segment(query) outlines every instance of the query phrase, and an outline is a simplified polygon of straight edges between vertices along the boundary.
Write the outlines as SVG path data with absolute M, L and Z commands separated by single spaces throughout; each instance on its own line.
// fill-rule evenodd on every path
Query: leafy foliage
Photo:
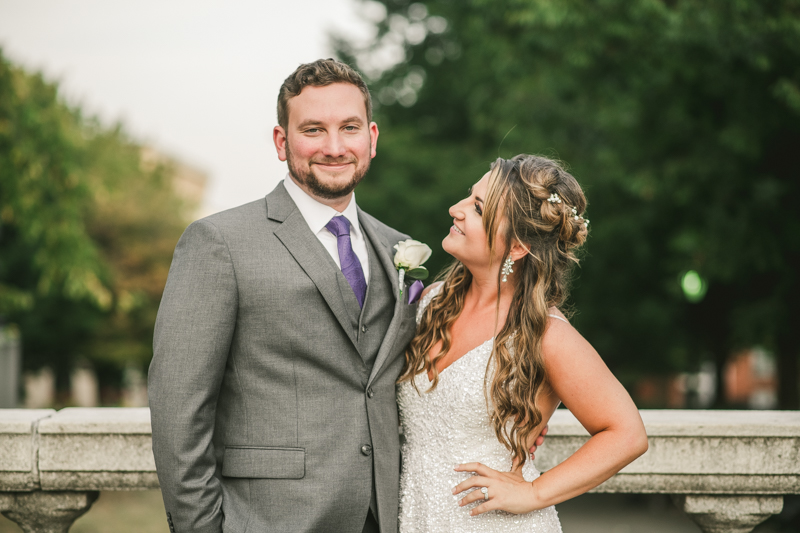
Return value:
M 779 355 L 782 406 L 800 408 L 797 388 L 799 341 L 792 328 L 792 303 L 800 297 L 800 230 L 797 150 L 800 145 L 800 1 L 758 1 L 572 0 L 435 0 L 412 4 L 399 0 L 364 4 L 379 15 L 374 40 L 363 47 L 340 38 L 336 43 L 340 56 L 370 74 L 381 132 L 379 155 L 359 193 L 359 201 L 388 222 L 431 244 L 439 241 L 450 223 L 447 208 L 481 177 L 495 157 L 525 152 L 564 158 L 587 192 L 592 223 L 588 252 L 574 288 L 575 322 L 626 384 L 644 374 L 695 370 L 702 359 L 714 359 L 720 368 L 733 348 L 761 344 Z M 686 270 L 697 270 L 709 285 L 707 296 L 697 304 L 686 301 L 678 280 Z M 432 266 L 441 266 L 445 254 L 435 250 Z
M 187 208 L 172 190 L 171 169 L 165 165 L 143 166 L 140 148 L 125 135 L 121 127 L 106 128 L 65 103 L 58 93 L 58 86 L 9 63 L 0 52 L 0 315 L 20 326 L 23 342 L 23 366 L 28 369 L 52 365 L 61 381 L 79 358 L 89 359 L 100 369 L 118 378 L 119 369 L 127 363 L 145 366 L 151 355 L 152 327 L 175 243 L 185 225 Z

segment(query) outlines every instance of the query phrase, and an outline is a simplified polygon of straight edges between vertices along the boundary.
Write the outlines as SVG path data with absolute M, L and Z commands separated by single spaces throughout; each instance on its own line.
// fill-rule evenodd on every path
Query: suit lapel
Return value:
M 318 239 L 310 230 L 304 218 L 281 183 L 266 197 L 268 218 L 282 223 L 274 233 L 316 286 L 350 340 L 357 349 L 357 341 L 339 286 L 337 275 L 340 271 L 332 267 L 333 261 Z
M 394 344 L 402 317 L 402 310 L 403 302 L 399 297 L 399 281 L 398 274 L 393 261 L 394 251 L 392 247 L 395 243 L 391 243 L 381 234 L 377 230 L 359 207 L 359 219 L 360 225 L 365 234 L 372 242 L 381 264 L 390 280 L 395 303 L 393 317 L 379 349 L 368 383 L 370 385 L 390 355 L 390 351 Z
M 377 231 L 369 219 L 363 215 L 363 211 L 359 207 L 358 211 L 359 215 L 359 222 L 364 232 L 373 244 L 381 264 L 391 282 L 395 300 L 398 298 L 398 285 L 399 281 L 398 274 L 393 261 L 394 251 L 392 247 L 394 243 L 389 243 L 387 239 Z

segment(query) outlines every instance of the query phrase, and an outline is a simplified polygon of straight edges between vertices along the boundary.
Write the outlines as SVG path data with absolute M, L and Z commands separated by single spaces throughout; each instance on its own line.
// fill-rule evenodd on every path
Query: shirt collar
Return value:
M 341 214 L 346 217 L 350 223 L 351 227 L 351 235 L 361 237 L 361 231 L 358 219 L 358 213 L 355 198 L 355 192 L 351 197 L 349 204 L 342 213 L 340 213 L 331 207 L 321 203 L 312 197 L 296 184 L 288 173 L 283 181 L 285 189 L 296 205 L 311 230 L 315 235 L 324 228 L 333 217 Z

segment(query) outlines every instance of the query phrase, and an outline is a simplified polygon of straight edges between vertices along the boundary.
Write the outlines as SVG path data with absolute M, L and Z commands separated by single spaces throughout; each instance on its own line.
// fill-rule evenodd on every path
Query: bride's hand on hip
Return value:
M 478 488 L 465 496 L 458 503 L 462 506 L 475 502 L 483 502 L 470 511 L 470 515 L 475 516 L 493 510 L 501 510 L 515 514 L 524 514 L 543 507 L 537 505 L 538 500 L 535 487 L 532 482 L 525 481 L 519 469 L 511 472 L 499 472 L 480 463 L 467 463 L 456 466 L 455 471 L 462 472 L 472 472 L 476 474 L 458 485 L 453 490 L 453 494 L 458 494 L 472 488 Z M 484 494 L 483 488 L 487 489 Z

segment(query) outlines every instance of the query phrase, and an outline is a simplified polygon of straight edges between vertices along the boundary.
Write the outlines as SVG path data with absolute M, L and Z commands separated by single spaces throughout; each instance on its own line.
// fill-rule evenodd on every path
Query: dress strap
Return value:
M 570 323 L 565 319 L 559 316 L 551 314 L 548 314 L 549 317 L 555 318 L 559 320 L 563 321 L 568 324 Z
M 444 283 L 440 283 L 432 288 L 422 299 L 419 303 L 416 316 L 416 322 L 418 326 L 420 322 L 424 311 L 424 310 L 435 296 L 438 295 Z

